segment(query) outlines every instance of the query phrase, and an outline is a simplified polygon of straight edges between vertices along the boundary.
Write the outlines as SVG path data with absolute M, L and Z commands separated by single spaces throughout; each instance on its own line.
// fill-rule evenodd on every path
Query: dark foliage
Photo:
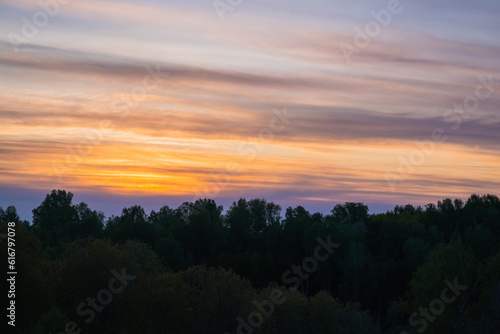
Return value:
M 91 210 L 85 203 L 72 204 L 73 194 L 54 189 L 33 212 L 33 225 L 21 222 L 13 206 L 0 210 L 0 234 L 6 234 L 7 222 L 16 222 L 18 282 L 19 333 L 320 333 L 452 333 L 498 333 L 500 304 L 500 200 L 494 195 L 473 195 L 466 201 L 447 199 L 421 207 L 405 205 L 383 214 L 369 215 L 367 206 L 360 203 L 336 204 L 329 215 L 309 212 L 301 206 L 286 208 L 283 218 L 281 206 L 263 199 L 239 199 L 223 215 L 223 208 L 210 199 L 201 199 L 193 203 L 184 203 L 176 209 L 166 206 L 147 214 L 141 206 L 125 207 L 120 216 L 106 219 L 102 213 Z M 338 245 L 331 253 L 324 244 L 330 241 Z M 120 273 L 129 275 L 130 280 L 116 279 Z M 452 284 L 462 286 L 461 290 L 451 289 Z

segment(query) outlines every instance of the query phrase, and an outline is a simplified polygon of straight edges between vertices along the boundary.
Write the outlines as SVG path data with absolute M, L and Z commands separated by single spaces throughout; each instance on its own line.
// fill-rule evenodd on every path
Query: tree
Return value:
M 277 291 L 280 291 L 282 296 L 280 299 L 285 301 L 274 307 L 274 311 L 270 320 L 270 327 L 275 327 L 275 332 L 265 329 L 261 332 L 265 333 L 274 333 L 279 334 L 283 333 L 292 334 L 297 334 L 308 333 L 308 298 L 297 290 L 291 290 L 282 288 Z M 267 292 L 265 295 L 261 295 L 260 299 L 269 299 L 273 292 Z
M 180 210 L 171 209 L 171 208 L 165 205 L 157 212 L 152 210 L 149 216 L 149 221 L 156 229 L 159 237 L 168 237 L 172 232 L 172 228 L 177 225 L 181 224 L 182 220 L 182 215 Z
M 237 318 L 246 316 L 254 311 L 252 303 L 255 298 L 250 282 L 242 278 L 230 270 L 225 270 L 221 268 L 213 268 L 209 269 L 199 266 L 194 266 L 185 271 L 180 273 L 188 287 L 187 296 L 189 307 L 192 309 L 191 318 L 188 324 L 187 333 L 214 333 L 214 334 L 227 332 L 234 333 L 238 325 Z
M 234 240 L 232 243 L 230 251 L 235 252 L 243 252 L 247 250 L 249 240 L 251 231 L 251 213 L 249 203 L 245 199 L 241 198 L 237 201 L 239 202 L 234 202 L 226 214 L 225 219 L 225 223 L 229 228 L 231 235 Z
M 362 203 L 347 202 L 343 205 L 337 204 L 331 212 L 333 217 L 337 219 L 340 223 L 349 224 L 360 222 L 367 222 L 369 216 L 368 213 L 368 207 Z
M 132 287 L 129 293 L 133 302 L 130 303 L 132 316 L 128 319 L 130 332 L 133 333 L 185 333 L 191 316 L 191 310 L 189 303 L 187 286 L 180 274 L 166 273 L 159 273 L 161 274 L 149 275 L 137 281 L 137 284 Z
M 373 279 L 373 275 L 370 275 L 370 263 L 372 263 L 370 255 L 367 253 L 362 244 L 350 244 L 348 254 L 343 258 L 339 259 L 340 267 L 343 273 L 343 278 L 340 287 L 342 294 L 346 300 L 359 303 L 364 302 L 371 287 L 370 283 L 370 279 Z
M 162 260 L 163 265 L 169 270 L 171 270 L 175 272 L 181 270 L 186 269 L 185 254 L 181 244 L 177 241 L 170 235 L 168 238 L 159 238 L 156 242 L 154 247 L 155 252 L 159 255 Z
M 84 238 L 92 236 L 95 237 L 100 237 L 103 231 L 104 224 L 103 223 L 105 217 L 103 213 L 91 210 L 86 203 L 82 202 L 74 206 L 77 216 L 77 220 L 69 222 L 66 226 L 65 231 L 65 235 L 69 237 L 72 241 L 78 238 Z
M 410 273 L 416 270 L 416 268 L 422 264 L 429 250 L 429 246 L 423 239 L 410 237 L 403 245 L 403 249 L 404 257 L 401 263 L 402 267 Z
M 414 300 L 411 304 L 414 311 L 420 314 L 414 317 L 414 322 L 419 324 L 419 330 L 426 328 L 432 328 L 439 332 L 464 331 L 469 319 L 467 315 L 471 304 L 468 302 L 478 298 L 478 288 L 483 276 L 482 266 L 475 260 L 472 252 L 466 248 L 464 244 L 459 242 L 441 245 L 430 251 L 424 264 L 418 268 L 409 284 Z M 422 310 L 426 310 L 432 306 L 433 301 L 437 301 L 433 305 L 445 305 L 444 309 L 437 316 L 424 314 Z M 446 304 L 441 299 L 451 300 Z M 447 289 L 445 295 L 441 292 Z M 451 286 L 456 286 L 452 290 Z
M 60 227 L 73 220 L 77 220 L 77 213 L 75 209 L 72 205 L 73 194 L 70 192 L 67 193 L 63 190 L 52 190 L 52 191 L 37 208 L 33 209 L 33 224 L 49 230 Z
M 138 205 L 123 208 L 121 216 L 109 219 L 105 229 L 105 235 L 109 237 L 113 240 L 123 242 L 127 240 L 138 240 L 152 245 L 156 238 L 156 234 L 155 227 L 150 223 L 148 221 L 147 215 L 142 207 Z
M 468 228 L 465 234 L 465 238 L 468 244 L 471 244 L 474 255 L 478 260 L 484 260 L 488 257 L 494 254 L 495 246 L 495 238 L 489 229 L 485 227 L 482 224 L 478 224 L 474 229 L 471 227 Z
M 45 314 L 40 318 L 34 326 L 32 332 L 33 334 L 37 334 L 58 333 L 62 329 L 64 329 L 69 321 L 68 317 L 56 306 L 54 306 Z
M 29 229 L 22 224 L 16 224 L 15 231 L 15 245 L 10 247 L 15 249 L 15 269 L 18 273 L 15 280 L 16 324 L 16 330 L 20 333 L 27 333 L 37 321 L 55 302 L 50 290 L 49 279 L 53 277 L 49 267 L 45 261 L 42 251 L 42 243 Z M 0 239 L 1 253 L 7 264 L 7 244 L 9 239 Z M 4 277 L 0 283 L 0 290 L 4 292 L 6 297 L 9 290 L 7 279 L 4 272 Z M 8 233 L 7 223 L 0 223 L 0 236 Z M 1 300 L 7 301 L 5 297 Z M 6 305 L 4 301 L 1 305 Z
M 69 192 L 67 193 L 63 190 L 52 190 L 52 193 L 48 194 L 40 206 L 32 210 L 33 214 L 33 224 L 39 235 L 44 242 L 49 245 L 56 245 L 59 241 L 64 233 L 63 229 L 67 223 L 78 220 L 78 216 L 76 211 L 72 204 L 73 193 Z
M 263 233 L 263 232 L 269 225 L 273 224 L 280 223 L 280 217 L 281 207 L 277 205 L 272 202 L 268 202 L 264 199 L 251 199 L 248 203 L 250 214 L 250 226 L 253 232 L 257 234 Z
M 324 291 L 321 291 L 309 299 L 308 308 L 309 317 L 308 322 L 308 328 L 310 333 L 333 333 L 338 325 L 335 320 L 335 314 L 341 311 L 343 307 L 342 303 L 338 300 L 332 297 Z
M 218 235 L 218 231 L 222 225 L 221 215 L 223 208 L 222 206 L 217 206 L 215 201 L 207 199 L 198 199 L 195 203 L 186 221 L 188 234 L 188 242 L 184 246 L 185 250 L 191 252 L 195 264 L 205 264 L 212 260 L 212 254 L 215 258 L 216 254 L 212 252 L 216 243 L 216 236 Z
M 332 333 L 345 334 L 355 333 L 358 334 L 375 334 L 379 332 L 378 328 L 374 325 L 372 321 L 369 313 L 361 310 L 359 304 L 353 303 L 347 303 L 341 310 L 333 315 L 335 325 L 335 329 Z
M 107 305 L 96 302 L 96 308 L 90 306 L 89 300 L 96 299 L 100 291 L 109 287 L 109 283 L 113 277 L 112 269 L 120 272 L 122 268 L 126 268 L 126 273 L 131 274 L 131 268 L 126 266 L 125 255 L 121 248 L 117 245 L 112 244 L 111 240 L 90 239 L 80 239 L 66 246 L 60 263 L 57 269 L 59 273 L 56 284 L 57 301 L 63 310 L 67 310 L 67 315 L 72 321 L 76 322 L 83 332 L 100 333 L 103 328 L 110 325 L 110 316 L 115 313 L 117 306 L 117 296 L 112 294 L 112 302 Z M 65 332 L 65 328 L 60 328 L 56 333 Z
M 113 244 L 109 239 L 99 239 L 89 238 L 78 240 L 65 247 L 64 255 L 58 266 L 58 274 L 55 290 L 57 294 L 58 304 L 62 306 L 63 310 L 68 310 L 67 315 L 73 321 L 77 322 L 83 333 L 107 333 L 120 332 L 129 325 L 134 315 L 131 308 L 134 303 L 135 295 L 131 291 L 135 283 L 159 274 L 162 270 L 159 258 L 146 244 L 136 241 L 128 241 L 121 245 Z M 63 327 L 57 332 L 65 332 Z
M 14 206 L 10 206 L 4 211 L 2 207 L 0 207 L 0 222 L 13 222 L 18 223 L 20 220 L 19 216 L 18 216 L 16 208 Z
M 54 189 L 34 211 L 34 226 L 16 223 L 16 314 L 25 321 L 15 323 L 20 333 L 65 332 L 66 323 L 75 321 L 82 334 L 115 333 L 230 333 L 239 332 L 256 334 L 311 333 L 343 334 L 354 333 L 379 333 L 378 323 L 385 333 L 396 334 L 403 330 L 414 333 L 425 330 L 430 333 L 496 334 L 500 325 L 500 201 L 493 195 L 473 195 L 466 201 L 446 199 L 422 208 L 408 204 L 382 214 L 368 215 L 368 208 L 361 203 L 347 203 L 335 206 L 330 215 L 311 213 L 301 206 L 287 208 L 282 221 L 280 206 L 259 198 L 248 201 L 241 197 L 222 217 L 222 207 L 209 199 L 187 202 L 175 209 L 165 206 L 149 215 L 138 205 L 123 208 L 121 216 L 109 218 L 103 232 L 104 214 L 91 210 L 86 203 L 72 204 L 72 193 Z M 0 244 L 7 258 L 7 221 L 19 219 L 14 206 L 0 210 Z M 269 299 L 276 291 L 281 292 L 283 303 L 270 305 Z M 8 291 L 7 279 L 0 283 L 1 291 Z M 296 290 L 287 289 L 294 282 Z

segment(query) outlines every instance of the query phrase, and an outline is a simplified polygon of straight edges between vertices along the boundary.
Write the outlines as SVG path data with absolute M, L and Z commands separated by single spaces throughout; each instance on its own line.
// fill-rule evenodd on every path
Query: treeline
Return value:
M 187 202 L 175 209 L 166 206 L 147 214 L 141 206 L 124 207 L 121 215 L 105 218 L 104 214 L 93 210 L 85 203 L 73 204 L 72 193 L 54 189 L 33 212 L 33 225 L 20 221 L 15 208 L 0 209 L 1 233 L 6 233 L 6 221 L 16 221 L 17 286 L 16 293 L 17 317 L 16 328 L 19 333 L 260 333 L 428 333 L 498 333 L 500 322 L 500 202 L 494 195 L 473 195 L 466 201 L 446 199 L 424 207 L 398 206 L 384 214 L 369 215 L 368 207 L 359 202 L 334 205 L 331 214 L 311 213 L 301 206 L 284 210 L 278 205 L 265 199 L 237 200 L 223 215 L 223 208 L 210 199 Z

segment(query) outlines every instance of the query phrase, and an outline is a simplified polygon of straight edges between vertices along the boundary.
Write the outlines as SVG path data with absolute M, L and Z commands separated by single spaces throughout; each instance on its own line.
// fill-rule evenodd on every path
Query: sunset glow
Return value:
M 433 1 L 401 1 L 399 12 L 364 46 L 356 42 L 356 30 L 375 20 L 373 14 L 387 9 L 387 1 L 358 1 L 356 5 L 329 1 L 245 1 L 220 17 L 209 0 L 175 1 L 61 1 L 46 23 L 31 31 L 26 26 L 41 9 L 37 1 L 0 1 L 0 153 L 0 206 L 17 205 L 23 219 L 32 219 L 24 208 L 34 208 L 51 189 L 66 189 L 101 210 L 124 207 L 119 201 L 141 202 L 145 198 L 173 206 L 207 196 L 226 205 L 240 197 L 264 197 L 284 206 L 305 204 L 327 213 L 337 203 L 362 200 L 375 211 L 406 203 L 425 204 L 447 197 L 466 199 L 471 193 L 500 193 L 500 25 L 498 18 L 500 3 L 493 1 L 459 2 L 450 7 L 446 16 L 433 10 Z M 348 56 L 341 45 L 350 45 L 358 50 Z

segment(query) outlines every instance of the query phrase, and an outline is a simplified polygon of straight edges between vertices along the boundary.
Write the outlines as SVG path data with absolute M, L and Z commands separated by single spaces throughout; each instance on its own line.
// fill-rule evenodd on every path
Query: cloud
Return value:
M 242 169 L 215 195 L 225 201 L 243 196 L 268 196 L 278 202 L 330 205 L 330 201 L 363 200 L 381 204 L 415 199 L 419 204 L 444 192 L 463 197 L 471 193 L 498 190 L 499 111 L 498 60 L 500 53 L 499 43 L 485 43 L 496 34 L 475 24 L 471 29 L 484 32 L 486 39 L 455 38 L 449 18 L 440 23 L 445 29 L 440 32 L 415 26 L 409 15 L 401 15 L 347 63 L 339 47 L 341 42 L 353 43 L 355 26 L 363 26 L 374 3 L 337 4 L 315 1 L 317 5 L 279 2 L 276 7 L 252 3 L 239 7 L 226 22 L 220 22 L 210 3 L 172 4 L 100 1 L 72 2 L 38 34 L 15 53 L 5 37 L 0 37 L 0 97 L 1 139 L 0 187 L 51 191 L 55 187 L 119 198 L 188 198 L 221 180 L 228 163 L 238 164 Z M 413 172 L 402 176 L 405 182 L 392 192 L 384 176 L 398 171 L 400 160 L 419 148 L 415 141 L 429 140 L 435 128 L 442 128 L 448 139 L 436 145 L 434 154 Z M 446 111 L 475 93 L 479 76 L 494 75 L 496 91 L 456 129 L 442 118 Z M 9 11 L 16 14 L 1 22 L 5 31 L 19 31 L 22 16 L 29 16 L 39 7 L 30 0 L 9 4 Z M 268 139 L 258 138 L 279 110 L 285 108 L 296 117 Z M 160 82 L 144 94 L 138 93 L 153 70 L 161 72 Z M 130 104 L 126 114 L 112 107 L 117 100 Z M 426 3 L 412 13 L 422 15 L 431 5 Z M 57 168 L 64 168 L 63 181 L 57 177 Z M 453 9 L 453 14 L 465 15 L 464 9 Z M 422 20 L 432 26 L 436 19 Z

